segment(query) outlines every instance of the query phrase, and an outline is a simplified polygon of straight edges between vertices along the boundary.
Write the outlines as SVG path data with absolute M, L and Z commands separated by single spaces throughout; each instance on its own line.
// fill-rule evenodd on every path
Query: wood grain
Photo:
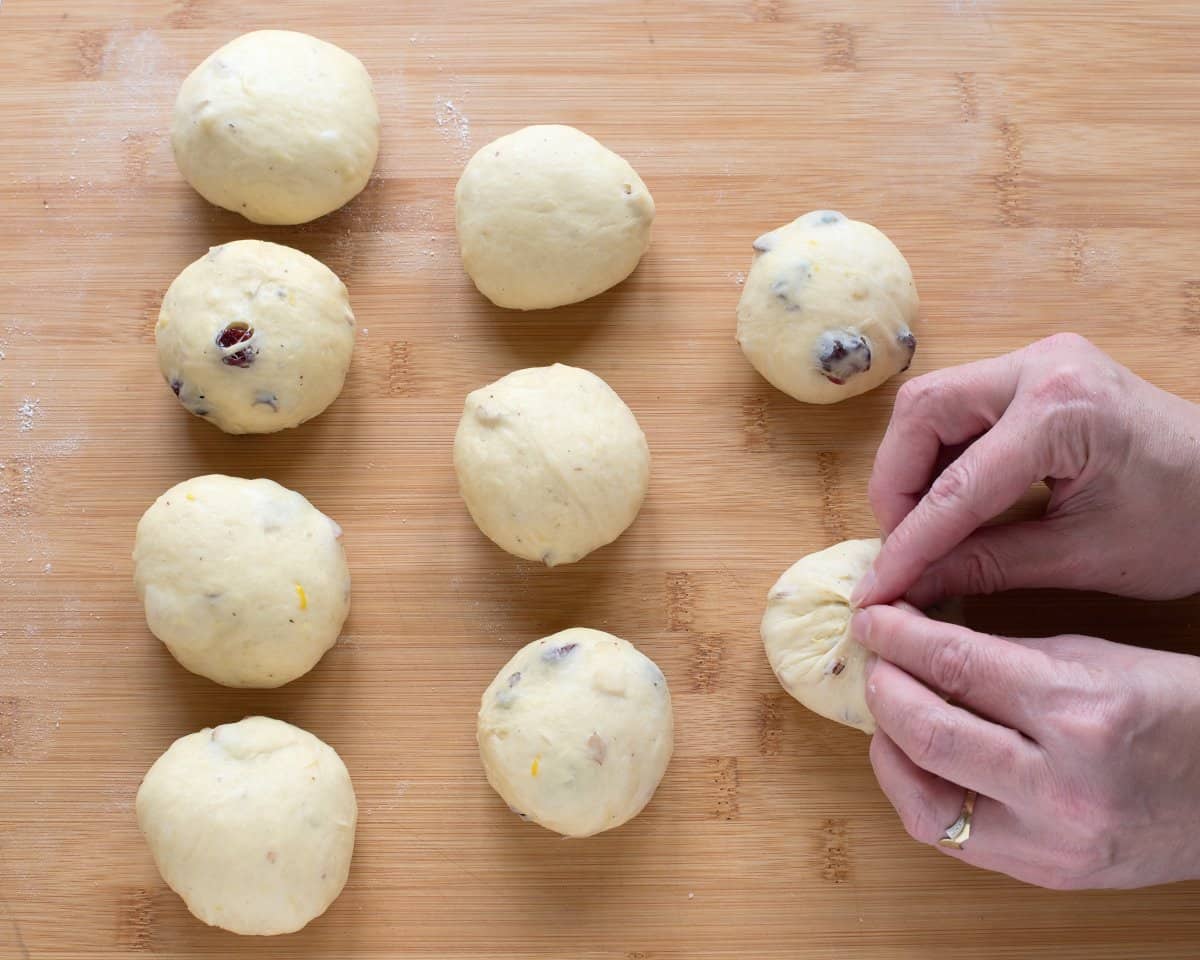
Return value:
M 883 227 L 910 259 L 924 304 L 913 375 L 1014 348 L 1055 330 L 1078 329 L 1159 385 L 1200 400 L 1193 356 L 1200 333 L 1199 13 L 1191 2 L 673 2 L 245 2 L 241 0 L 8 0 L 0 13 L 0 464 L 0 958 L 274 957 L 409 958 L 855 958 L 859 960 L 1182 958 L 1200 954 L 1199 885 L 1116 893 L 1052 894 L 972 870 L 910 841 L 873 781 L 862 735 L 814 718 L 780 692 L 762 654 L 756 627 L 767 587 L 798 555 L 873 529 L 863 487 L 898 384 L 831 408 L 804 407 L 773 391 L 744 362 L 733 340 L 733 314 L 753 237 L 811 208 L 830 206 Z M 301 724 L 338 748 L 354 776 L 362 818 L 350 885 L 326 915 L 296 936 L 252 941 L 203 927 L 161 883 L 135 826 L 131 802 L 143 772 L 175 736 L 259 711 Z M 298 489 L 343 524 L 354 576 L 354 609 L 342 641 L 309 676 L 276 692 L 227 691 L 181 670 L 147 631 L 131 584 L 130 546 L 139 514 L 170 483 L 207 471 L 267 476 Z M 343 210 L 303 228 L 260 228 L 205 204 L 179 178 L 167 143 L 170 103 L 189 67 L 237 33 L 268 25 L 307 30 L 355 51 L 375 77 L 384 121 L 381 161 L 367 191 Z M 472 734 L 478 694 L 518 645 L 573 623 L 605 628 L 634 641 L 665 669 L 677 704 L 678 753 L 652 806 L 625 829 L 571 844 L 511 817 L 482 778 Z M 285 241 L 324 260 L 347 280 L 361 333 L 346 394 L 318 421 L 278 436 L 229 438 L 181 411 L 157 373 L 151 329 L 166 284 L 209 245 L 246 236 Z M 515 367 L 561 360 L 596 370 L 631 404 L 650 438 L 654 474 L 644 513 L 624 537 L 579 565 L 548 571 L 503 555 L 474 529 L 456 494 L 449 447 L 465 393 Z M 469 152 L 516 125 L 549 121 L 575 123 L 628 157 L 653 191 L 659 210 L 652 250 L 630 281 L 586 304 L 526 316 L 491 309 L 463 276 L 453 235 L 452 187 Z M 1025 595 L 974 605 L 975 622 L 1025 634 L 1080 629 L 1189 649 L 1200 607 Z

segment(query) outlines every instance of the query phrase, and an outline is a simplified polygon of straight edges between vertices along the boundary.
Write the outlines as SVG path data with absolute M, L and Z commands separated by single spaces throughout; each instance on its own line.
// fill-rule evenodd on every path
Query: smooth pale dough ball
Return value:
M 336 641 L 350 608 L 350 578 L 339 526 L 301 495 L 267 479 L 250 480 L 210 474 L 179 483 L 157 499 L 138 523 L 134 553 L 136 589 L 145 609 L 148 626 L 185 668 L 229 687 L 278 687 L 308 672 Z
M 577 561 L 595 549 L 613 541 L 632 523 L 642 504 L 649 482 L 649 453 L 644 434 L 630 409 L 603 380 L 586 370 L 559 364 L 516 371 L 468 395 L 455 438 L 454 459 L 461 494 L 478 528 L 497 545 L 516 556 L 553 566 Z
M 161 372 L 186 409 L 230 433 L 266 433 L 296 426 L 322 413 L 342 390 L 354 347 L 355 321 L 344 284 L 324 264 L 297 250 L 269 242 L 242 240 L 211 248 L 207 254 L 184 269 L 167 290 L 154 333 Z
M 192 914 L 207 924 L 245 935 L 275 935 L 297 931 L 327 910 L 346 884 L 353 851 L 357 816 L 356 798 L 347 769 L 335 750 L 308 732 L 279 720 L 257 716 L 183 736 L 172 744 L 146 774 L 136 796 L 136 816 L 163 880 L 181 897 Z
M 632 273 L 649 245 L 655 206 L 647 187 L 627 161 L 583 132 L 564 125 L 535 125 L 503 136 L 479 150 L 468 162 L 455 191 L 457 233 L 465 269 L 481 293 L 498 306 L 524 310 L 554 307 L 590 298 L 619 283 Z
M 361 61 L 341 48 L 300 32 L 264 30 L 242 35 L 210 55 L 185 79 L 175 103 L 171 140 L 177 164 L 185 179 L 207 200 L 261 224 L 296 224 L 309 221 L 342 207 L 365 187 L 375 164 L 379 143 L 379 116 L 370 78 Z
M 851 591 L 879 553 L 881 543 L 879 539 L 848 540 L 800 559 L 782 575 L 770 591 L 760 630 L 770 664 L 782 686 L 792 697 L 817 714 L 872 734 L 876 723 L 867 705 L 865 671 L 868 652 L 849 636 Z
M 773 386 L 801 401 L 822 404 L 832 403 L 866 392 L 909 367 L 917 344 L 912 329 L 920 306 L 911 270 L 901 253 L 882 232 L 867 223 L 850 220 L 836 211 L 814 211 L 754 241 L 755 257 L 738 306 L 738 340 L 747 359 Z
M 670 693 L 660 668 L 626 641 L 602 631 L 574 627 L 526 645 L 503 668 L 482 696 L 476 735 L 488 781 L 515 813 L 568 837 L 586 837 L 621 825 L 637 815 L 650 800 L 663 776 L 673 751 L 673 722 Z

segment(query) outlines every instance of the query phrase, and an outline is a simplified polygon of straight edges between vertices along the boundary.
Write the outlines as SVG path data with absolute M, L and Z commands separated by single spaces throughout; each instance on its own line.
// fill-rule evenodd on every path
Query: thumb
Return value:
M 1085 589 L 1084 564 L 1088 555 L 1086 548 L 1082 549 L 1070 532 L 1053 520 L 1041 520 L 981 528 L 927 568 L 905 595 L 905 599 L 919 608 L 927 608 L 947 598 L 988 594 L 1009 590 L 1028 588 Z

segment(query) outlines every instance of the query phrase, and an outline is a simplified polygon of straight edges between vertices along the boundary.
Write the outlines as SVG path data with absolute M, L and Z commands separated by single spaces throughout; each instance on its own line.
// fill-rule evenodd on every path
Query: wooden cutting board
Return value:
M 973 870 L 910 841 L 871 776 L 865 736 L 811 716 L 780 691 L 765 661 L 756 630 L 767 587 L 799 555 L 874 529 L 863 491 L 898 382 L 832 408 L 805 407 L 768 388 L 738 353 L 733 317 L 755 236 L 811 208 L 834 207 L 883 227 L 909 258 L 924 302 L 914 375 L 1014 348 L 1056 330 L 1079 330 L 1159 385 L 1199 400 L 1200 19 L 1194 3 L 794 2 L 246 2 L 242 0 L 8 0 L 0 13 L 0 956 L 8 958 L 756 958 L 1012 958 L 1179 958 L 1200 956 L 1200 884 L 1121 893 L 1054 894 Z M 143 772 L 176 736 L 258 712 L 309 728 L 343 755 L 357 787 L 361 821 L 350 884 L 326 915 L 295 936 L 249 940 L 204 927 L 160 881 L 134 821 L 132 801 Z M 209 471 L 269 477 L 304 493 L 345 527 L 355 604 L 343 638 L 310 675 L 276 692 L 230 691 L 184 672 L 148 632 L 132 587 L 130 553 L 137 518 L 167 485 Z M 180 80 L 206 54 L 239 33 L 264 26 L 306 30 L 354 51 L 374 75 L 384 122 L 381 159 L 369 188 L 347 208 L 303 228 L 265 229 L 207 205 L 180 180 L 167 142 L 170 108 Z M 676 706 L 677 754 L 652 805 L 627 827 L 586 842 L 565 842 L 510 815 L 483 779 L 473 739 L 479 693 L 519 645 L 576 623 L 631 639 L 666 670 Z M 158 375 L 151 331 L 167 283 L 209 246 L 247 236 L 288 242 L 324 260 L 347 281 L 360 330 L 344 396 L 318 421 L 276 436 L 232 438 L 183 413 Z M 477 533 L 456 493 L 450 443 L 466 392 L 514 368 L 555 361 L 584 365 L 607 379 L 637 413 L 654 453 L 651 491 L 639 520 L 618 542 L 576 565 L 548 571 L 505 555 Z M 452 186 L 471 151 L 519 125 L 550 120 L 578 125 L 630 159 L 659 206 L 653 248 L 631 280 L 588 303 L 528 316 L 491 308 L 462 274 L 453 231 Z M 972 604 L 972 623 L 1014 633 L 1088 632 L 1188 649 L 1200 608 L 1033 594 Z

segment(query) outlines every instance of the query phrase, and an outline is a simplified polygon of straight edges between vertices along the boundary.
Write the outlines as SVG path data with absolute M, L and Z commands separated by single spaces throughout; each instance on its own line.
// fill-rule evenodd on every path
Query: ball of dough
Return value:
M 850 220 L 836 211 L 814 211 L 754 241 L 755 257 L 738 306 L 738 340 L 748 360 L 773 386 L 801 401 L 826 405 L 871 390 L 910 365 L 917 343 L 912 331 L 920 305 L 909 265 L 885 234 L 867 223 Z
M 547 566 L 571 563 L 617 538 L 634 520 L 643 501 L 649 481 L 649 453 L 644 434 L 630 409 L 603 380 L 586 370 L 557 364 L 550 367 L 522 369 L 468 395 L 455 438 L 454 459 L 461 495 L 480 530 L 500 547 L 520 558 L 543 561 Z
M 673 748 L 673 723 L 670 694 L 660 668 L 626 641 L 596 629 L 571 628 L 526 645 L 504 667 L 482 697 L 476 734 L 488 782 L 516 813 L 568 837 L 586 837 L 618 826 L 635 817 L 650 800 L 666 770 Z
M 136 795 L 136 815 L 161 876 L 200 921 L 240 934 L 273 935 L 297 931 L 326 910 L 345 886 L 353 851 L 357 814 L 356 798 L 347 769 L 335 750 L 308 732 L 279 720 L 256 716 L 184 736 L 173 743 L 148 771 Z
M 278 687 L 308 672 L 337 639 L 350 608 L 350 576 L 338 526 L 301 495 L 269 480 L 207 475 L 177 484 L 157 499 L 138 523 L 134 553 L 135 583 L 150 629 L 186 669 L 229 687 Z
M 849 597 L 854 587 L 879 552 L 881 545 L 879 539 L 848 540 L 800 559 L 782 575 L 770 591 L 761 626 L 761 634 L 770 664 L 784 689 L 806 707 L 819 715 L 873 734 L 876 723 L 867 705 L 865 671 L 868 652 L 848 635 L 852 610 Z
M 498 306 L 524 310 L 554 307 L 590 298 L 621 282 L 633 271 L 648 247 L 655 208 L 645 184 L 627 161 L 578 129 L 560 125 L 536 125 L 505 135 L 479 150 L 466 165 L 455 191 L 457 231 L 464 267 L 481 293 Z
M 322 413 L 342 390 L 354 347 L 354 321 L 345 286 L 325 265 L 296 249 L 257 240 L 242 240 L 211 248 L 207 254 L 187 267 L 168 287 L 155 330 L 160 368 L 169 385 L 188 410 L 230 433 L 266 433 L 296 426 Z
M 365 187 L 375 163 L 379 144 L 379 116 L 370 78 L 361 61 L 341 48 L 300 32 L 264 29 L 242 35 L 211 54 L 184 80 L 175 103 L 170 142 L 183 177 L 208 201 L 262 224 L 296 224 L 309 221 L 342 207 Z

